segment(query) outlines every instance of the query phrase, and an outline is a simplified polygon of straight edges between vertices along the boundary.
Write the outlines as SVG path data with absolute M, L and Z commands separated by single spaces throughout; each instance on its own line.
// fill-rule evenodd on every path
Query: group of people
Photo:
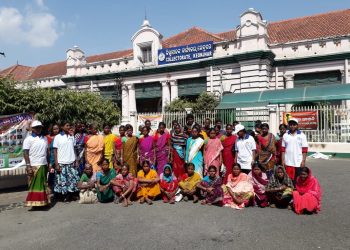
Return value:
M 249 131 L 240 123 L 227 124 L 224 130 L 220 119 L 215 121 L 215 126 L 211 128 L 211 121 L 207 118 L 203 126 L 196 123 L 193 114 L 188 114 L 185 127 L 173 120 L 171 130 L 167 131 L 165 123 L 160 122 L 157 129 L 153 130 L 148 119 L 140 128 L 136 134 L 130 124 L 119 126 L 119 135 L 114 135 L 111 131 L 111 125 L 103 125 L 103 132 L 99 133 L 96 126 L 92 124 L 87 127 L 81 123 L 73 125 L 68 122 L 51 126 L 48 135 L 44 135 L 42 122 L 33 121 L 31 125 L 31 134 L 24 141 L 23 148 L 29 182 L 29 189 L 26 205 L 31 207 L 48 205 L 52 197 L 67 202 L 80 198 L 79 203 L 111 202 L 120 203 L 126 207 L 136 200 L 142 203 L 152 204 L 155 199 L 159 198 L 165 203 L 175 204 L 175 202 L 192 200 L 207 205 L 227 206 L 236 209 L 242 209 L 248 206 L 291 208 L 298 214 L 320 212 L 322 191 L 318 181 L 309 168 L 305 165 L 308 146 L 305 134 L 298 130 L 298 120 L 290 119 L 288 125 L 280 124 L 280 133 L 275 136 L 270 132 L 268 123 L 256 122 L 254 131 Z

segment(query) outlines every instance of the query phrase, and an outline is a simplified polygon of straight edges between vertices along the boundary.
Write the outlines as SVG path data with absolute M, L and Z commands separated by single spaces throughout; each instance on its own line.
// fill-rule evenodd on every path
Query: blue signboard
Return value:
M 158 50 L 158 65 L 162 65 L 171 63 L 175 63 L 194 60 L 197 60 L 213 56 L 213 42 L 211 42 L 213 41 L 193 44 L 188 45 L 176 47 L 163 49 Z

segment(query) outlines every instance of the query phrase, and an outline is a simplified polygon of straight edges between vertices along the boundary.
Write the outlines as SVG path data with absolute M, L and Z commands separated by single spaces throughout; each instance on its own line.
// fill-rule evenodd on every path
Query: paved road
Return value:
M 286 210 L 267 208 L 248 208 L 242 211 L 238 211 L 227 208 L 211 207 L 182 202 L 175 205 L 162 204 L 158 201 L 152 206 L 135 204 L 129 208 L 125 208 L 112 204 L 81 205 L 77 203 L 65 204 L 60 203 L 48 211 L 41 211 L 29 212 L 27 208 L 20 207 L 14 208 L 9 208 L 0 212 L 0 249 L 66 249 L 189 249 L 350 249 L 350 201 L 349 197 L 350 189 L 350 160 L 310 160 L 309 164 L 319 179 L 324 190 L 323 205 L 321 214 L 309 216 L 305 215 L 299 216 L 290 211 Z M 4 195 L 0 195 L 0 202 L 4 203 Z M 16 192 L 15 197 L 23 197 Z

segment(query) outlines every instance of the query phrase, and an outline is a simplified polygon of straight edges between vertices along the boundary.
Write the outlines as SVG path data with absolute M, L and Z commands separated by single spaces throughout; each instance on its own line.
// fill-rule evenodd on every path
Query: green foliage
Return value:
M 31 84 L 20 85 L 8 78 L 0 78 L 0 114 L 4 115 L 28 112 L 32 112 L 36 114 L 37 118 L 46 124 L 55 123 L 67 120 L 67 121 L 74 122 L 80 121 L 88 123 L 94 122 L 101 126 L 106 122 L 112 124 L 118 124 L 120 116 L 119 108 L 114 103 L 109 100 L 104 99 L 97 93 L 75 91 L 66 89 L 58 90 L 36 87 Z
M 219 102 L 219 101 L 218 97 L 213 94 L 205 92 L 204 92 L 193 102 L 192 102 L 186 99 L 176 99 L 170 103 L 170 104 L 165 107 L 165 111 L 171 112 L 184 111 L 185 111 L 185 108 L 192 108 L 194 112 L 198 113 L 208 111 L 212 111 L 218 106 Z

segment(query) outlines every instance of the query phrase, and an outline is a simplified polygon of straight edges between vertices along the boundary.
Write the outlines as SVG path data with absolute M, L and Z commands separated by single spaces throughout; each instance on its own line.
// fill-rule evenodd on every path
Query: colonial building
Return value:
M 90 91 L 96 91 L 120 104 L 124 122 L 135 122 L 135 113 L 161 111 L 167 103 L 179 97 L 194 98 L 204 91 L 211 92 L 221 95 L 228 93 L 238 93 L 287 89 L 300 87 L 350 83 L 349 72 L 350 44 L 350 10 L 343 10 L 275 22 L 267 22 L 257 10 L 250 9 L 241 14 L 237 28 L 221 33 L 213 33 L 197 27 L 193 27 L 179 34 L 166 38 L 146 20 L 131 38 L 130 49 L 103 54 L 87 56 L 82 48 L 76 46 L 66 51 L 66 60 L 33 67 L 15 65 L 0 72 L 1 75 L 12 75 L 16 79 L 22 81 L 34 80 L 39 86 L 46 88 L 67 88 Z

